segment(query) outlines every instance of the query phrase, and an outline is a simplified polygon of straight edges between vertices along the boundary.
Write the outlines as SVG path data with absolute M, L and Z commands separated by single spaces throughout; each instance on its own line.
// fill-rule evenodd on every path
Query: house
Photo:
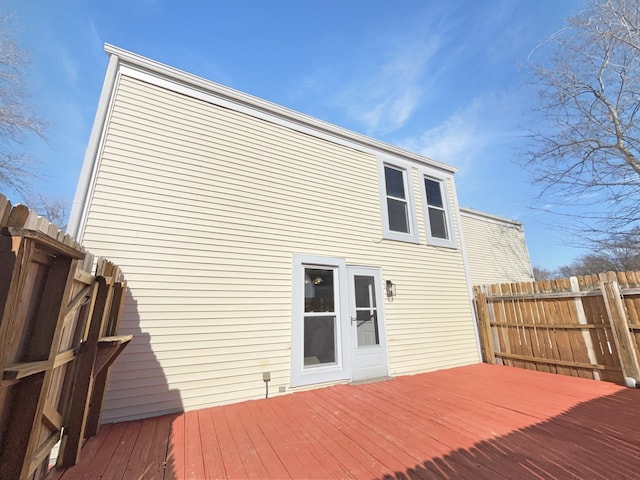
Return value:
M 354 382 L 429 371 L 480 362 L 479 346 L 471 299 L 471 283 L 463 238 L 463 213 L 459 210 L 452 167 L 251 96 L 109 45 L 109 64 L 68 227 L 94 254 L 106 256 L 121 267 L 129 286 L 121 321 L 121 333 L 135 335 L 133 341 L 113 366 L 103 411 L 103 422 L 125 420 L 242 401 L 343 382 Z
M 470 272 L 471 280 L 474 285 L 482 284 L 524 282 L 534 280 L 533 271 L 524 234 L 523 224 L 513 220 L 507 219 L 468 208 L 460 208 L 460 212 L 464 236 L 468 267 Z

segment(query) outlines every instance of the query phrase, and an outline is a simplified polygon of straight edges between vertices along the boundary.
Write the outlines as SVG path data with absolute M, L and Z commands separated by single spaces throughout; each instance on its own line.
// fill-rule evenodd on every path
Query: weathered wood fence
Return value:
M 118 319 L 126 286 L 119 268 L 104 259 L 98 259 L 95 275 L 90 274 L 94 259 L 81 245 L 47 221 L 20 205 L 13 207 L 6 197 L 0 196 L 0 479 L 41 479 L 48 469 L 51 450 L 59 443 L 58 466 L 71 466 L 77 462 L 83 439 L 96 433 L 110 365 L 132 336 L 117 336 Z
M 632 386 L 640 385 L 640 272 L 610 272 L 600 274 L 559 280 L 478 286 L 474 287 L 475 299 L 484 361 L 553 373 L 615 382 Z

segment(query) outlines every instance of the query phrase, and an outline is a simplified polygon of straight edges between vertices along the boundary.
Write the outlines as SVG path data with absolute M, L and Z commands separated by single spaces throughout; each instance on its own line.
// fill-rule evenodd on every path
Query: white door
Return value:
M 352 362 L 351 377 L 352 381 L 383 377 L 388 376 L 388 367 L 381 282 L 379 269 L 367 267 L 348 267 L 350 307 L 350 319 Z

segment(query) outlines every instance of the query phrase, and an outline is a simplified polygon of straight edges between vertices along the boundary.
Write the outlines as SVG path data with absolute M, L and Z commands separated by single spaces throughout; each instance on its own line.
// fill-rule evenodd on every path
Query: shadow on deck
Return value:
M 640 390 L 628 390 L 613 384 L 512 368 L 481 364 L 356 386 L 342 385 L 272 398 L 131 422 L 105 425 L 98 436 L 90 440 L 83 450 L 80 464 L 64 472 L 52 472 L 48 479 L 68 480 L 91 478 L 135 479 L 287 478 L 472 479 L 514 479 L 545 478 L 617 479 L 640 478 Z

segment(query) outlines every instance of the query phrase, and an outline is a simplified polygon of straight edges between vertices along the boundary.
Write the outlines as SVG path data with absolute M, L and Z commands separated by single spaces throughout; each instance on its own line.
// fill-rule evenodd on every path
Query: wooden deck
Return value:
M 314 478 L 328 479 L 355 478 L 384 479 L 611 479 L 640 478 L 640 390 L 628 389 L 609 383 L 491 365 L 482 364 L 356 386 L 342 385 L 277 397 L 144 420 L 102 426 L 99 435 L 86 442 L 80 464 L 64 472 L 52 471 L 47 480 L 101 479 Z

